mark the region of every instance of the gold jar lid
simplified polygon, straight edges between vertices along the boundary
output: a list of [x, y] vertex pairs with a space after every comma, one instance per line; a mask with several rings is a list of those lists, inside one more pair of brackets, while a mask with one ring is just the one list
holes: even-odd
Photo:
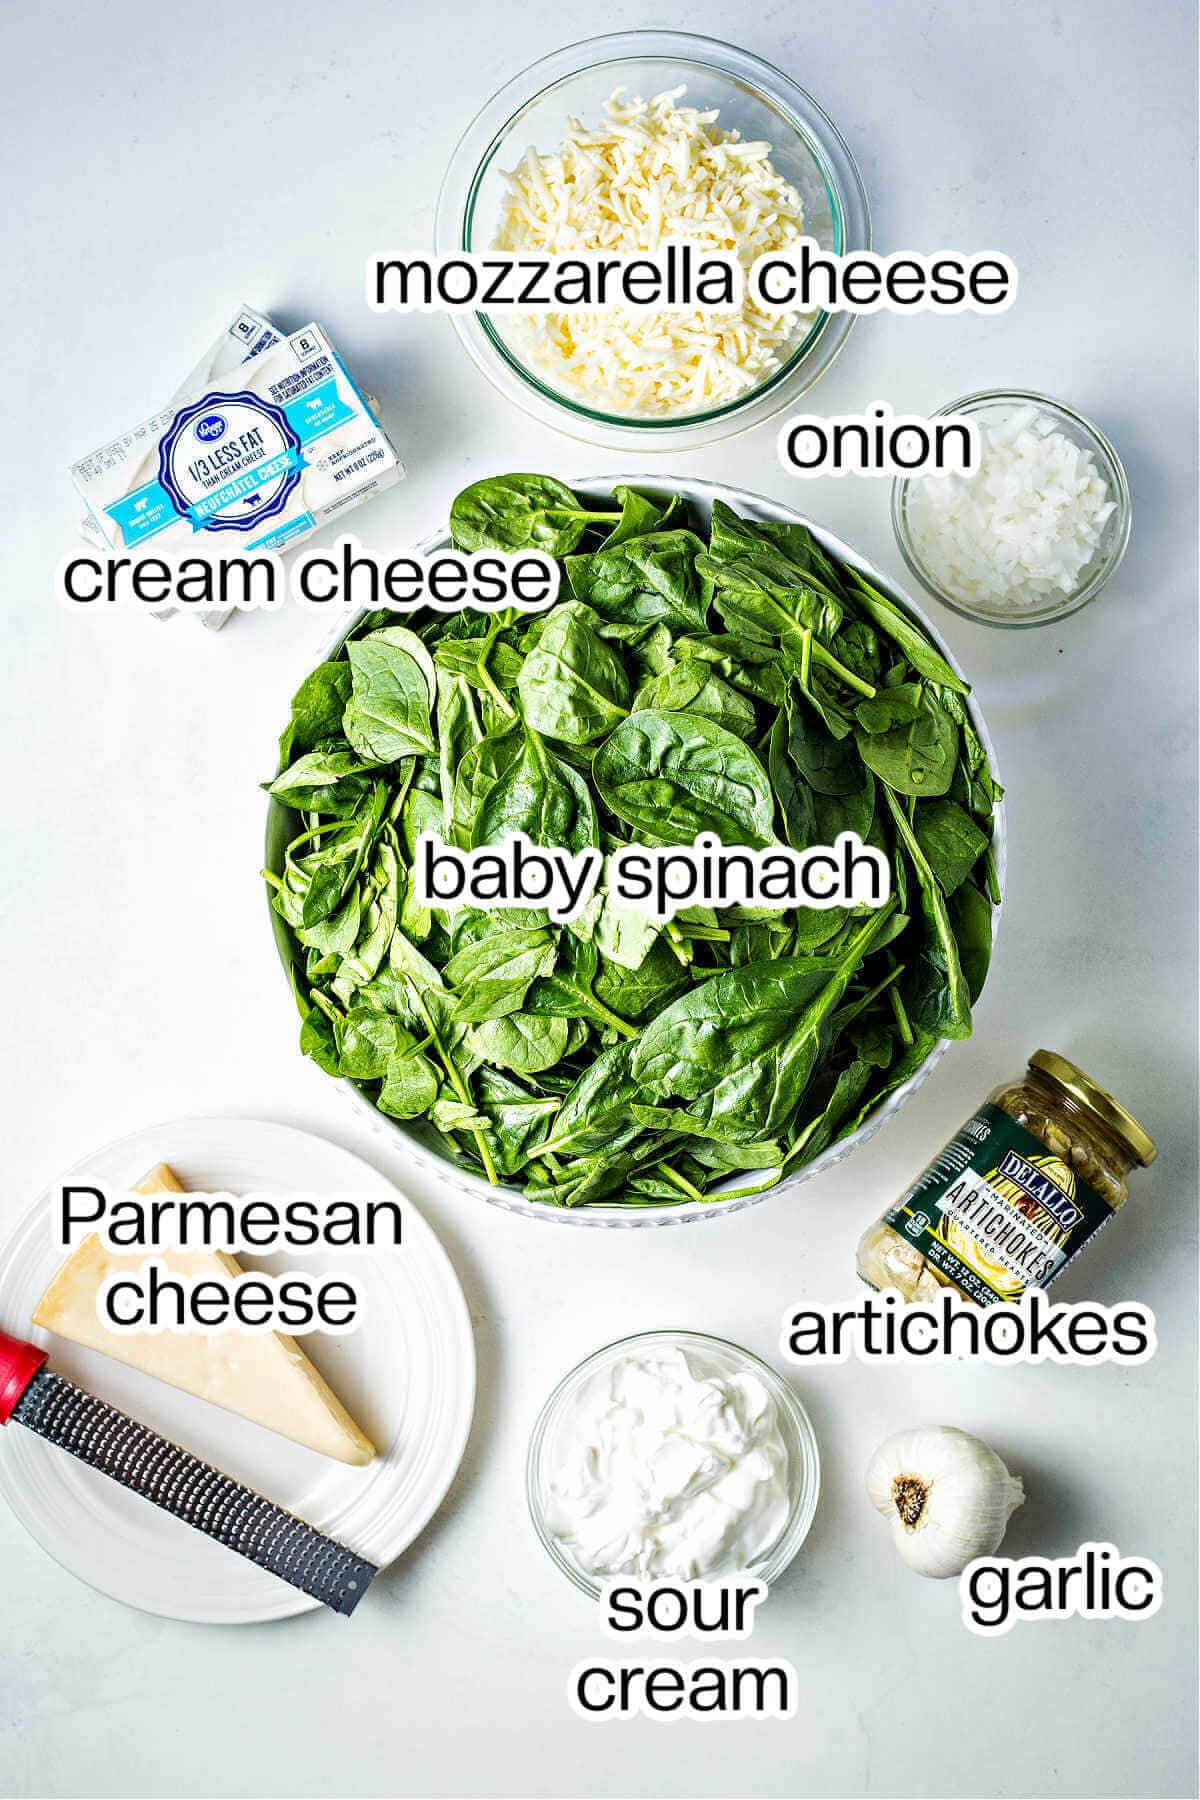
[[1141, 1124], [1108, 1092], [1096, 1084], [1073, 1063], [1051, 1051], [1039, 1049], [1029, 1059], [1029, 1064], [1046, 1074], [1084, 1108], [1096, 1116], [1107, 1129], [1127, 1146], [1138, 1163], [1146, 1167], [1157, 1157], [1157, 1146]]

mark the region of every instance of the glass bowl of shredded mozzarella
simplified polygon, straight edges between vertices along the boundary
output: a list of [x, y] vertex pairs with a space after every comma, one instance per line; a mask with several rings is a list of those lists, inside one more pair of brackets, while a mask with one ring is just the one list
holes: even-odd
[[1100, 429], [1062, 402], [1027, 390], [994, 390], [970, 395], [941, 409], [936, 418], [951, 414], [971, 416], [979, 431], [980, 453], [976, 473], [897, 478], [893, 486], [892, 516], [899, 547], [912, 573], [943, 604], [965, 617], [997, 627], [1028, 627], [1060, 620], [1095, 598], [1122, 561], [1131, 530], [1131, 504], [1125, 473], [1116, 451]]
[[544, 1405], [531, 1437], [527, 1463], [527, 1496], [536, 1531], [555, 1564], [583, 1591], [594, 1597], [611, 1581], [676, 1582], [778, 1579], [797, 1553], [812, 1523], [820, 1487], [820, 1458], [809, 1416], [788, 1384], [754, 1354], [725, 1340], [692, 1331], [660, 1330], [627, 1337], [591, 1354], [560, 1382]]
[[[734, 46], [682, 32], [638, 31], [595, 38], [548, 56], [512, 80], [479, 112], [454, 153], [438, 202], [435, 248], [441, 257], [504, 250], [525, 258], [667, 254], [671, 246], [732, 257], [747, 271], [761, 254], [786, 250], [801, 234], [840, 254], [870, 249], [869, 210], [859, 171], [839, 132], [813, 99], [786, 75]], [[792, 402], [826, 372], [848, 335], [853, 315], [767, 311], [746, 295], [730, 307], [618, 307], [601, 310], [453, 312], [452, 324], [476, 364], [507, 397], [543, 422], [594, 444], [667, 450], [711, 442], [759, 423]]]

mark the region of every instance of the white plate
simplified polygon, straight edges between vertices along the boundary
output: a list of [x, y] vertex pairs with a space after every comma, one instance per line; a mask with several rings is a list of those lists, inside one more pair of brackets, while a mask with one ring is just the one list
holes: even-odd
[[[402, 1249], [335, 1257], [359, 1284], [362, 1323], [358, 1331], [341, 1337], [306, 1336], [303, 1347], [380, 1450], [366, 1469], [336, 1463], [149, 1377], [31, 1326], [31, 1313], [62, 1258], [50, 1243], [48, 1204], [56, 1181], [0, 1254], [0, 1328], [46, 1345], [55, 1370], [242, 1481], [382, 1567], [404, 1551], [433, 1516], [456, 1473], [471, 1427], [475, 1382], [474, 1344], [466, 1304], [448, 1257], [412, 1204], [405, 1199]], [[320, 1604], [23, 1429], [12, 1425], [0, 1431], [0, 1490], [31, 1535], [63, 1567], [117, 1600], [155, 1614], [188, 1621], [230, 1624], [282, 1619]], [[148, 1128], [89, 1156], [60, 1178], [129, 1188], [158, 1161], [167, 1161], [189, 1189], [221, 1191], [397, 1192], [379, 1173], [346, 1151], [290, 1127], [243, 1119], [192, 1119]], [[319, 1252], [290, 1260], [311, 1274], [334, 1272], [335, 1252]], [[280, 1270], [287, 1257], [241, 1257], [247, 1266]]]

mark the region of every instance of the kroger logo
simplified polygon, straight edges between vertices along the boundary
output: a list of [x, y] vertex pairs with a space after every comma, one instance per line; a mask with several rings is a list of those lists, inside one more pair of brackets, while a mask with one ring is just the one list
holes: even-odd
[[203, 442], [215, 442], [223, 436], [226, 430], [226, 421], [220, 414], [214, 413], [205, 416], [198, 421], [195, 427], [196, 436]]

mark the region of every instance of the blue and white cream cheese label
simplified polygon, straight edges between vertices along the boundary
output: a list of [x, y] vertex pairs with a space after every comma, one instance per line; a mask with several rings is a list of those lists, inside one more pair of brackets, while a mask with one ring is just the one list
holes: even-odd
[[322, 524], [402, 477], [403, 469], [372, 408], [356, 386], [321, 327], [310, 325], [244, 361], [227, 387], [206, 382], [136, 429], [77, 463], [71, 471], [97, 534], [111, 550], [134, 549], [154, 538], [154, 553], [188, 549], [199, 533], [237, 549], [275, 549], [306, 536]]

